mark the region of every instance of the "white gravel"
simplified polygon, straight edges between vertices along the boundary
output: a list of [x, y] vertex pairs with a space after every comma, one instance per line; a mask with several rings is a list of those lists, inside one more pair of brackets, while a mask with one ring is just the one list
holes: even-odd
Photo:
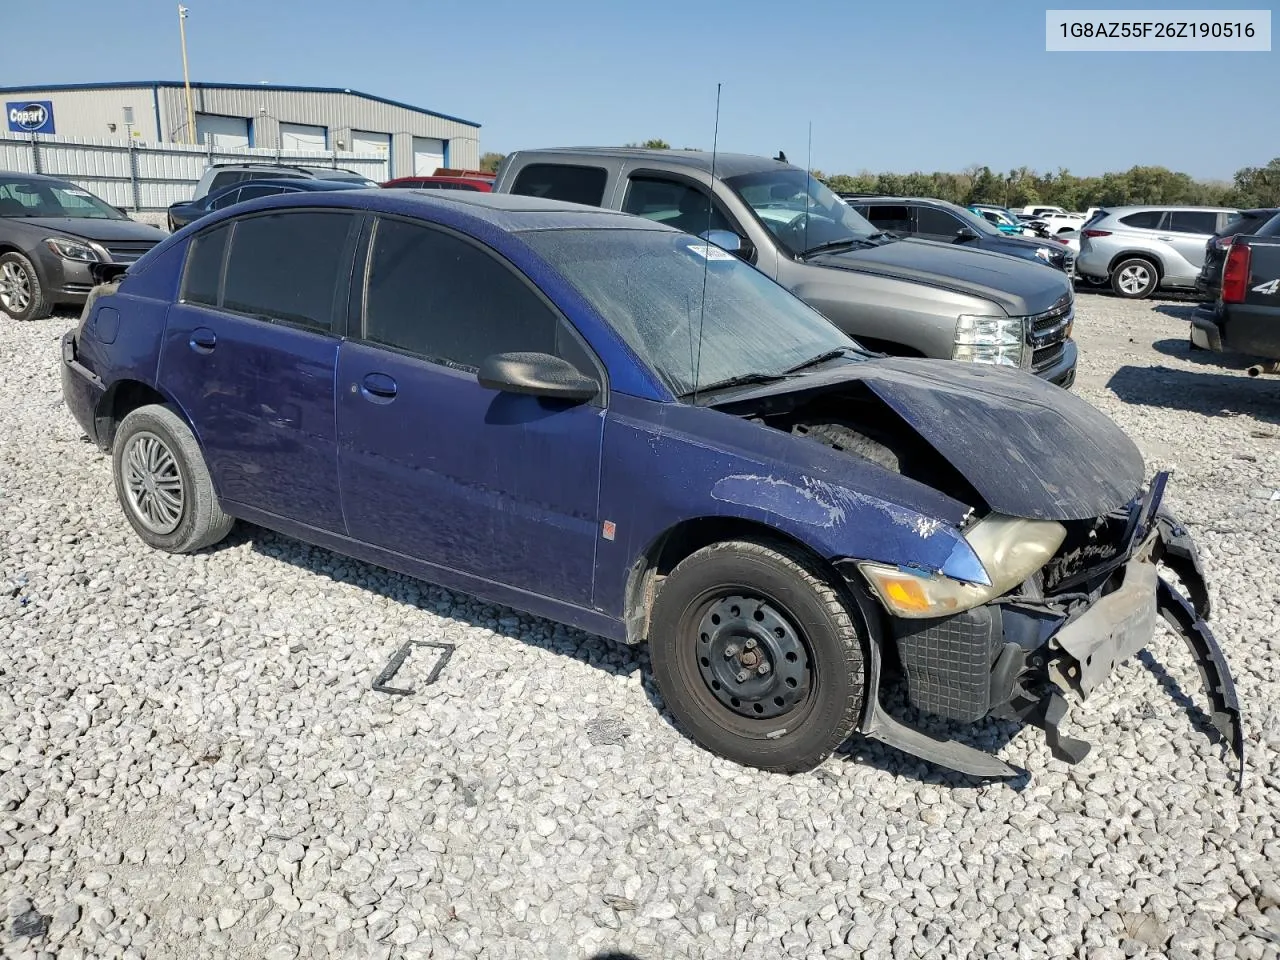
[[[1280, 575], [1274, 531], [1280, 503], [1280, 380], [1250, 380], [1187, 351], [1186, 304], [1137, 303], [1082, 292], [1076, 332], [1084, 354], [1078, 391], [1118, 420], [1141, 444], [1152, 468], [1174, 467], [1173, 503], [1204, 547], [1220, 635], [1246, 708], [1247, 790], [1234, 796], [1229, 766], [1187, 713], [1208, 706], [1183, 645], [1162, 629], [1143, 662], [1127, 663], [1071, 721], [1095, 747], [1077, 768], [1052, 760], [1037, 731], [1016, 732], [1001, 756], [1030, 770], [1027, 782], [978, 786], [872, 744], [794, 778], [737, 768], [694, 747], [655, 706], [645, 655], [241, 525], [226, 544], [195, 557], [150, 552], [132, 533], [113, 498], [109, 461], [87, 443], [60, 401], [57, 338], [72, 318], [0, 326], [0, 911], [2, 957], [234, 957], [238, 960], [343, 957], [585, 958], [616, 949], [641, 957], [1125, 957], [1280, 957], [1280, 768]], [[369, 683], [407, 637], [446, 640], [458, 648], [438, 683], [404, 699], [371, 692]], [[396, 680], [421, 684], [432, 659], [415, 653]], [[973, 739], [1003, 744], [1015, 728], [987, 723]]]

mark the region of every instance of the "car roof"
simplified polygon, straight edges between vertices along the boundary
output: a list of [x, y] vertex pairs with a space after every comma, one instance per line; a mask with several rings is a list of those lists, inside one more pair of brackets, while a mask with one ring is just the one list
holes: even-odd
[[1109, 215], [1125, 215], [1132, 212], [1149, 211], [1190, 211], [1223, 212], [1236, 213], [1238, 208], [1189, 204], [1149, 204], [1145, 205], [1105, 206], [1098, 209]]
[[71, 182], [67, 178], [59, 176], [52, 176], [30, 172], [9, 170], [0, 170], [0, 178], [6, 178], [10, 177], [15, 178], [62, 183], [67, 183]]
[[896, 196], [890, 195], [860, 195], [856, 197], [846, 198], [849, 202], [859, 203], [872, 202], [915, 203], [934, 205], [942, 207], [961, 207], [961, 205], [937, 198]]
[[527, 196], [476, 191], [444, 191], [432, 189], [407, 189], [389, 190], [375, 187], [349, 190], [311, 190], [312, 196], [302, 200], [297, 193], [257, 198], [225, 209], [228, 215], [237, 215], [252, 209], [268, 209], [276, 206], [297, 208], [300, 202], [308, 208], [337, 206], [393, 214], [422, 217], [426, 219], [461, 218], [511, 233], [539, 230], [612, 229], [677, 232], [674, 228], [640, 217], [596, 207]]
[[800, 169], [792, 164], [752, 154], [725, 153], [705, 151], [618, 147], [566, 147], [562, 148], [543, 148], [515, 151], [512, 155], [527, 156], [592, 156], [606, 158], [641, 160], [710, 172], [714, 166], [717, 176], [722, 178], [776, 169]]

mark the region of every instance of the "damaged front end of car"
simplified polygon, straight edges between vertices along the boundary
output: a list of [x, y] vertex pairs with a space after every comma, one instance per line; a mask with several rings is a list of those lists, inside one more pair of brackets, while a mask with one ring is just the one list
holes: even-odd
[[[1207, 623], [1209, 600], [1203, 571], [1193, 540], [1162, 503], [1169, 474], [1161, 472], [1123, 509], [1091, 521], [1048, 522], [989, 516], [971, 526], [967, 538], [986, 568], [1000, 572], [984, 583], [965, 583], [928, 571], [846, 560], [836, 565], [848, 580], [869, 585], [884, 609], [863, 609], [866, 617], [879, 620], [881, 638], [905, 673], [908, 698], [920, 711], [953, 721], [972, 722], [986, 717], [1017, 720], [1043, 729], [1053, 756], [1073, 764], [1085, 758], [1091, 746], [1061, 730], [1070, 699], [1085, 700], [1119, 664], [1145, 647], [1153, 636], [1157, 615], [1164, 618], [1192, 651], [1212, 707], [1211, 722], [1237, 760], [1237, 790], [1243, 782], [1243, 733], [1239, 703], [1225, 658]], [[881, 660], [875, 656], [861, 733], [943, 766], [979, 777], [1010, 777], [1019, 772], [997, 758], [957, 741], [935, 738], [890, 716], [880, 701]], [[1185, 598], [1160, 571], [1161, 566], [1177, 577], [1190, 599]], [[937, 614], [948, 606], [956, 612]]]

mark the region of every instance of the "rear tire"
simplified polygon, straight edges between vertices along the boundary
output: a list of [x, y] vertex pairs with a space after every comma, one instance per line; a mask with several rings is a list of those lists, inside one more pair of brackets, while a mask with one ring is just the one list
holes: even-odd
[[678, 564], [664, 581], [653, 607], [650, 643], [654, 675], [664, 701], [688, 735], [706, 749], [736, 763], [776, 772], [799, 772], [818, 766], [855, 730], [861, 718], [865, 684], [862, 640], [842, 596], [809, 556], [785, 544], [728, 540], [700, 549]]
[[147, 405], [130, 412], [123, 420], [113, 442], [113, 470], [117, 495], [124, 513], [141, 539], [153, 548], [173, 553], [188, 553], [219, 542], [230, 532], [235, 520], [220, 509], [197, 439], [184, 421], [169, 406]]
[[31, 261], [19, 252], [9, 252], [0, 256], [0, 309], [14, 320], [23, 321], [42, 319], [51, 313], [51, 305], [46, 299], [37, 273]]
[[1113, 292], [1119, 296], [1130, 299], [1143, 299], [1151, 295], [1156, 289], [1159, 283], [1159, 273], [1154, 263], [1144, 258], [1134, 257], [1125, 260], [1116, 265], [1111, 273], [1111, 284]]

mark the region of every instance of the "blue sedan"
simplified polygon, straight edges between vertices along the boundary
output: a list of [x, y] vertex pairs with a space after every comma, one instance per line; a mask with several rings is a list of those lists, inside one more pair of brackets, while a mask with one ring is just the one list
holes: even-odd
[[[126, 519], [149, 546], [179, 554], [215, 545], [240, 520], [628, 643], [649, 643], [656, 682], [673, 715], [696, 742], [737, 762], [780, 772], [811, 769], [856, 731], [970, 775], [1007, 776], [1016, 772], [995, 757], [892, 717], [881, 691], [897, 677], [925, 721], [1009, 717], [1043, 727], [1056, 756], [1077, 761], [1089, 747], [1059, 730], [1067, 696], [1084, 697], [1150, 639], [1158, 612], [1179, 627], [1207, 674], [1215, 718], [1240, 754], [1240, 715], [1225, 660], [1204, 622], [1209, 602], [1193, 543], [1161, 503], [1166, 476], [1147, 477], [1135, 444], [1087, 402], [1015, 370], [872, 355], [766, 276], [706, 239], [614, 212], [512, 195], [346, 190], [261, 198], [213, 213], [172, 235], [118, 277], [104, 267], [79, 325], [62, 340], [64, 401], [90, 438], [112, 455], [116, 492]], [[1159, 560], [1183, 580], [1190, 602], [1156, 573]]]

